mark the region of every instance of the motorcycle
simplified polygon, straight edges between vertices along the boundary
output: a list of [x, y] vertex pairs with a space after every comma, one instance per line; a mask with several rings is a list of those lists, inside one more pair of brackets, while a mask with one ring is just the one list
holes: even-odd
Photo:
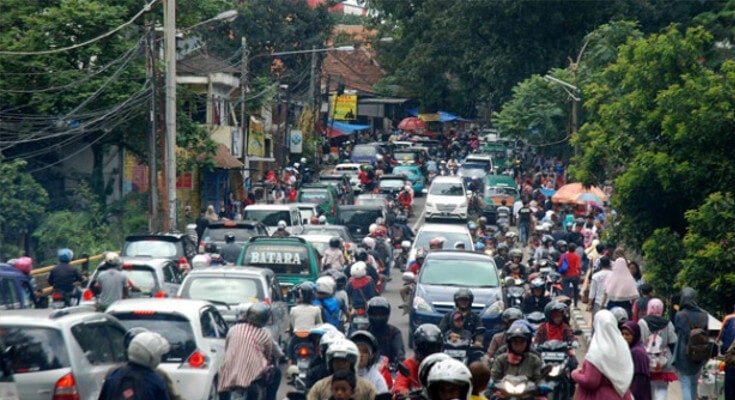
[[295, 351], [294, 353], [295, 363], [288, 368], [288, 378], [289, 382], [295, 382], [296, 377], [305, 380], [311, 361], [316, 357], [316, 350], [314, 344], [308, 339], [308, 332], [295, 332], [292, 340], [296, 342], [293, 344]]
[[553, 298], [560, 295], [564, 294], [562, 283], [562, 279], [561, 274], [554, 270], [550, 267], [544, 267], [539, 269], [539, 276], [546, 281], [546, 287], [545, 291], [548, 296]]
[[477, 342], [482, 343], [482, 335], [485, 333], [483, 328], [478, 334], [480, 338], [459, 338], [455, 340], [451, 339], [449, 334], [447, 334], [443, 345], [443, 353], [469, 366], [472, 362], [481, 360], [485, 353], [483, 347], [474, 345]]
[[573, 382], [571, 378], [571, 363], [569, 351], [576, 347], [576, 343], [571, 343], [558, 340], [552, 340], [539, 344], [536, 349], [541, 355], [544, 365], [542, 373], [545, 377], [546, 384], [550, 389], [550, 399], [570, 399], [573, 393]]
[[78, 305], [81, 294], [78, 288], [76, 288], [71, 292], [65, 292], [58, 290], [54, 290], [50, 296], [50, 300], [49, 304], [50, 308], [55, 309], [61, 309]]
[[545, 321], [545, 316], [543, 312], [539, 311], [535, 311], [526, 315], [526, 320], [530, 323], [534, 330], [535, 331], [537, 331], [539, 326]]
[[492, 382], [488, 385], [489, 389], [495, 391], [487, 398], [497, 399], [516, 400], [537, 399], [539, 394], [543, 394], [546, 390], [545, 388], [540, 388], [533, 382], [529, 380], [527, 376], [519, 375], [507, 375], [498, 383]]
[[407, 240], [403, 240], [400, 244], [396, 243], [396, 249], [401, 249], [397, 256], [395, 262], [395, 267], [403, 271], [406, 269], [410, 250], [411, 246], [411, 242]]
[[411, 272], [404, 272], [402, 275], [403, 287], [405, 288], [404, 293], [405, 298], [403, 302], [399, 307], [403, 309], [403, 315], [408, 314], [413, 300], [413, 296], [415, 289], [415, 282], [416, 276]]
[[506, 304], [507, 308], [515, 308], [520, 309], [522, 308], [523, 300], [526, 290], [524, 286], [525, 282], [524, 280], [510, 277], [507, 277], [504, 281], [506, 288]]

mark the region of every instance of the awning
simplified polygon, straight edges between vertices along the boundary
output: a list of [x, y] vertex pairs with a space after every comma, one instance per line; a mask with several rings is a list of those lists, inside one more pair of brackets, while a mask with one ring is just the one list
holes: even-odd
[[[439, 117], [438, 121], [442, 123], [456, 121], [468, 121], [468, 120], [460, 116], [455, 115], [448, 112], [443, 111], [439, 111], [436, 113]], [[404, 110], [408, 116], [419, 117], [420, 115], [417, 108], [406, 108]], [[429, 119], [424, 119], [427, 120]]]
[[326, 131], [327, 131], [326, 138], [333, 138], [353, 134], [357, 131], [369, 129], [371, 125], [365, 125], [351, 124], [343, 122], [337, 121], [330, 121], [328, 124]]
[[[238, 159], [231, 155], [230, 151], [225, 145], [220, 143], [217, 147], [215, 154], [212, 156], [214, 163], [215, 168], [222, 169], [239, 169], [244, 168], [244, 164]], [[199, 159], [203, 159], [207, 156], [200, 156]]]

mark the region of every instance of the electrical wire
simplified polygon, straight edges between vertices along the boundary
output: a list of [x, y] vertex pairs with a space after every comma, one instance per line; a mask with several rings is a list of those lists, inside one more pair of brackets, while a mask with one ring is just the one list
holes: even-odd
[[46, 55], [59, 53], [83, 47], [96, 42], [112, 35], [124, 28], [132, 24], [139, 17], [150, 10], [151, 8], [158, 0], [154, 0], [146, 5], [128, 21], [109, 31], [95, 38], [70, 46], [62, 48], [39, 51], [23, 51], [19, 52], [13, 51], [4, 51], [0, 50], [0, 55], [17, 55], [21, 56], [34, 55]]

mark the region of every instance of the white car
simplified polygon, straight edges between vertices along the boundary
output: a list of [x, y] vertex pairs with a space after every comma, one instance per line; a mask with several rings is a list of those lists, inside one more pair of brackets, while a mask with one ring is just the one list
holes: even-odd
[[457, 176], [438, 176], [433, 179], [426, 198], [425, 207], [425, 218], [427, 221], [438, 218], [455, 218], [465, 222], [468, 217], [468, 201], [467, 194], [464, 182], [462, 178]]
[[443, 250], [449, 250], [454, 249], [455, 243], [462, 242], [465, 246], [466, 250], [470, 251], [474, 248], [471, 236], [468, 229], [465, 225], [437, 224], [424, 224], [418, 231], [412, 245], [409, 255], [409, 263], [415, 259], [416, 249], [423, 248], [428, 251], [430, 239], [441, 237], [445, 239]]
[[292, 235], [299, 235], [303, 230], [303, 223], [300, 209], [293, 203], [287, 204], [254, 204], [246, 206], [243, 217], [244, 220], [254, 220], [263, 223], [266, 227], [270, 236], [276, 231], [278, 222], [282, 220], [286, 222], [286, 230]]
[[115, 316], [126, 329], [141, 327], [160, 334], [166, 338], [171, 346], [171, 351], [163, 356], [159, 368], [166, 372], [171, 379], [176, 392], [187, 399], [196, 400], [213, 400], [218, 398], [217, 387], [218, 371], [224, 359], [226, 337], [228, 329], [227, 324], [215, 306], [207, 301], [186, 299], [128, 299], [113, 303], [105, 313]]
[[336, 165], [334, 169], [333, 174], [342, 175], [346, 175], [349, 177], [350, 181], [353, 191], [358, 192], [361, 190], [360, 186], [360, 182], [358, 176], [360, 169], [361, 164], [355, 163], [342, 163]]

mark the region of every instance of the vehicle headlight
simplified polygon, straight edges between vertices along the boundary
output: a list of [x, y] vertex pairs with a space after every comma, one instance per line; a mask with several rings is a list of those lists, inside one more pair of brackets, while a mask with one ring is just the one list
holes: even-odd
[[426, 300], [421, 297], [417, 296], [415, 296], [413, 300], [413, 308], [418, 311], [433, 312], [433, 308], [431, 306]]
[[548, 376], [554, 378], [559, 376], [562, 371], [562, 365], [560, 364], [556, 365], [554, 365], [551, 369], [548, 374]]
[[482, 313], [481, 317], [486, 317], [491, 316], [498, 315], [502, 313], [504, 309], [504, 304], [502, 300], [498, 300], [493, 303]]
[[526, 385], [527, 386], [525, 382], [515, 385], [511, 382], [509, 381], [505, 381], [503, 385], [504, 391], [509, 394], [515, 395], [519, 395], [524, 393], [526, 389]]
[[467, 201], [463, 201], [463, 202], [459, 204], [459, 207], [467, 207], [468, 205]]

